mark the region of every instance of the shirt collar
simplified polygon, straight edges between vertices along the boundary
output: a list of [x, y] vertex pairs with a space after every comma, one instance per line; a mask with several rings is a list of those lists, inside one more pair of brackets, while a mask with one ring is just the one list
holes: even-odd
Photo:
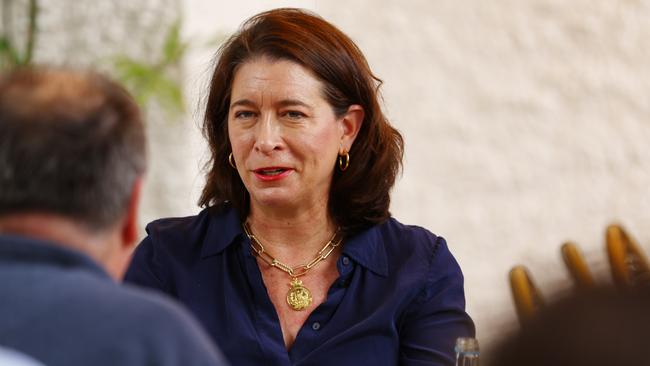
[[[208, 213], [209, 217], [209, 222], [204, 244], [201, 253], [201, 258], [205, 258], [220, 253], [233, 243], [238, 236], [243, 235], [242, 224], [237, 211], [229, 206], [223, 213]], [[215, 219], [212, 215], [222, 216], [221, 219]]]
[[[388, 273], [387, 257], [383, 238], [380, 231], [381, 225], [376, 225], [368, 229], [354, 235], [344, 241], [343, 253], [351, 258], [358, 263], [376, 274], [386, 277]], [[205, 258], [210, 256], [219, 254], [236, 241], [237, 238], [244, 235], [242, 224], [237, 211], [230, 207], [225, 209], [225, 212], [215, 214], [222, 216], [220, 220], [212, 217], [209, 220], [209, 224], [203, 247], [201, 253], [201, 258]], [[216, 215], [210, 212], [209, 215]]]
[[66, 268], [77, 268], [86, 270], [107, 279], [111, 279], [107, 272], [98, 264], [88, 256], [81, 252], [63, 247], [61, 244], [41, 239], [37, 239], [24, 236], [9, 234], [4, 234], [0, 236], [0, 261], [9, 261], [13, 263], [21, 262], [54, 266]]
[[380, 231], [381, 225], [376, 225], [357, 234], [344, 241], [343, 254], [348, 256], [361, 265], [373, 272], [385, 278], [388, 274], [387, 256], [383, 238]]

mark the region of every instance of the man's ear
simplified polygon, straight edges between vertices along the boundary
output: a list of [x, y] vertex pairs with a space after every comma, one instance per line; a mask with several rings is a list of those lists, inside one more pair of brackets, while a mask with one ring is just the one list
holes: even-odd
[[339, 154], [342, 155], [349, 152], [356, 138], [364, 120], [365, 113], [363, 107], [355, 104], [350, 106], [347, 111], [339, 121], [342, 132], [341, 142]]
[[122, 241], [124, 247], [132, 247], [135, 245], [138, 238], [138, 216], [143, 180], [141, 176], [134, 182], [131, 195], [129, 199], [128, 206], [121, 231]]

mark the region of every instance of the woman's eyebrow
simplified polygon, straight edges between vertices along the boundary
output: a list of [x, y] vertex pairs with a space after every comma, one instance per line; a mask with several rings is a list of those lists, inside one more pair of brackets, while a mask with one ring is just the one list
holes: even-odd
[[[308, 108], [312, 108], [312, 106], [300, 100], [296, 99], [284, 99], [276, 102], [276, 107], [302, 106]], [[249, 107], [257, 107], [256, 103], [249, 99], [240, 99], [235, 101], [231, 103], [230, 107], [231, 111], [234, 107], [240, 106]]]
[[231, 103], [230, 108], [231, 109], [237, 106], [254, 107], [257, 105], [251, 100], [247, 99], [241, 99]]
[[297, 99], [285, 99], [277, 102], [276, 105], [280, 107], [298, 106], [302, 106], [308, 108], [312, 108], [312, 106], [304, 102]]

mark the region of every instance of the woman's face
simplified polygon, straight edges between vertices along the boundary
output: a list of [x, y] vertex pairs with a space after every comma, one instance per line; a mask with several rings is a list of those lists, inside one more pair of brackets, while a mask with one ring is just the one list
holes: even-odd
[[[262, 208], [298, 210], [311, 208], [317, 205], [326, 205], [335, 164], [339, 152], [348, 151], [360, 126], [360, 120], [357, 127], [350, 123], [349, 113], [337, 119], [332, 108], [322, 95], [323, 85], [309, 70], [294, 62], [285, 60], [272, 60], [262, 57], [248, 61], [240, 66], [234, 77], [228, 119], [228, 130], [234, 159], [240, 176], [251, 197], [251, 204]], [[357, 117], [364, 117], [362, 113], [352, 113]]]

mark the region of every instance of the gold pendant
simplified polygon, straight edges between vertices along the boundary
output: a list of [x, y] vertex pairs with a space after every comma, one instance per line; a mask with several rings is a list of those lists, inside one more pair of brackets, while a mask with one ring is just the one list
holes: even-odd
[[312, 296], [310, 292], [307, 288], [303, 286], [302, 281], [297, 278], [293, 278], [290, 284], [291, 288], [287, 294], [287, 302], [290, 307], [294, 310], [298, 311], [303, 310], [309, 306], [313, 302]]

